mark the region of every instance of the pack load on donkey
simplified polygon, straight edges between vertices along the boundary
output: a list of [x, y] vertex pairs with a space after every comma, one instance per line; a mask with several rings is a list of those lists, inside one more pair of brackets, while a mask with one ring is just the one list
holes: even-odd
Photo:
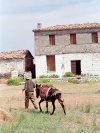
[[66, 115], [65, 108], [63, 102], [64, 102], [61, 98], [61, 93], [62, 95], [61, 91], [60, 91], [57, 89], [52, 85], [48, 85], [46, 84], [41, 86], [41, 83], [40, 85], [36, 84], [36, 95], [37, 99], [40, 95], [41, 100], [39, 102], [40, 113], [41, 111], [42, 113], [41, 104], [40, 106], [41, 102], [46, 101], [46, 105], [47, 111], [46, 111], [48, 114], [48, 102], [52, 102], [53, 110], [51, 114], [52, 115], [54, 113], [55, 109], [55, 100], [56, 102], [57, 98], [62, 107], [65, 115]]

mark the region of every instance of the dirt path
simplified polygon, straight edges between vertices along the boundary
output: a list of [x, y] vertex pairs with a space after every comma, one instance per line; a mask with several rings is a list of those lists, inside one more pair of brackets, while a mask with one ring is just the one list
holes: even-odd
[[[95, 83], [97, 84], [71, 84], [55, 85], [55, 87], [56, 87], [62, 91], [62, 98], [64, 99], [66, 108], [70, 106], [82, 105], [87, 104], [98, 104], [96, 105], [100, 104], [100, 83]], [[25, 85], [15, 86], [8, 86], [5, 84], [0, 84], [0, 108], [8, 109], [9, 108], [16, 108], [14, 109], [20, 108], [24, 108], [24, 92], [22, 92], [22, 90], [24, 86]], [[29, 108], [33, 108], [32, 103], [31, 105], [31, 101], [30, 104]], [[39, 100], [40, 99], [36, 99], [37, 103]], [[59, 107], [58, 101], [56, 103]], [[45, 104], [44, 102], [42, 105]]]

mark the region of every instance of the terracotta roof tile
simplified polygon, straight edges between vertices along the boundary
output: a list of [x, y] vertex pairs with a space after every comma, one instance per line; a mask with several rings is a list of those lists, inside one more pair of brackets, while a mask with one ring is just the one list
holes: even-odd
[[78, 29], [89, 29], [96, 28], [100, 28], [100, 23], [84, 23], [82, 24], [71, 24], [61, 25], [57, 25], [43, 28], [38, 29], [34, 29], [33, 32], [45, 31], [49, 31], [60, 30], [65, 30]]
[[0, 52], [0, 57], [1, 61], [3, 58], [4, 60], [9, 59], [23, 59], [26, 55], [28, 51], [29, 50], [16, 50], [18, 51], [14, 51], [4, 52]]

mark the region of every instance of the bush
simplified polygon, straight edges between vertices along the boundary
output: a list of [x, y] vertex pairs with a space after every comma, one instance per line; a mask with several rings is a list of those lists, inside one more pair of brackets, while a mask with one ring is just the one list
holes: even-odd
[[21, 81], [22, 82], [25, 81], [23, 78], [19, 77], [13, 77], [15, 78], [11, 78], [7, 80], [7, 85], [19, 85]]
[[49, 75], [40, 75], [39, 78], [59, 78], [59, 75], [55, 74], [50, 74], [52, 75], [47, 76]]
[[46, 75], [40, 75], [39, 78], [48, 78], [48, 76]]
[[67, 72], [62, 76], [65, 77], [74, 77], [76, 75], [71, 72]]
[[50, 78], [59, 78], [59, 75], [55, 74], [53, 74], [48, 77]]
[[90, 73], [84, 74], [82, 72], [81, 76], [93, 76], [93, 74], [88, 74]]
[[89, 113], [91, 110], [91, 105], [89, 104], [87, 105], [86, 105], [85, 109], [85, 113]]

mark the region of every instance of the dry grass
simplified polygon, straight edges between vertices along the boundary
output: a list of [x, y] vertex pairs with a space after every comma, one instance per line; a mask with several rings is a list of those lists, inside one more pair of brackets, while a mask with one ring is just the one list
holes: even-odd
[[5, 110], [0, 108], [0, 123], [2, 123], [4, 121], [12, 122], [13, 121], [13, 117], [11, 113], [9, 113]]
[[[56, 100], [56, 108], [54, 116], [52, 118], [56, 116], [60, 116], [59, 117], [57, 121], [59, 120], [58, 124], [61, 123], [62, 125], [61, 130], [65, 130], [65, 128], [67, 132], [67, 128], [71, 130], [71, 132], [69, 131], [68, 133], [76, 133], [75, 130], [77, 131], [81, 129], [83, 131], [76, 132], [79, 133], [85, 133], [85, 131], [89, 132], [90, 133], [99, 133], [100, 131], [100, 83], [88, 84], [90, 83], [83, 84], [79, 84], [63, 83], [65, 84], [53, 85], [62, 91], [62, 99], [64, 99], [64, 103], [66, 108], [66, 113], [67, 113], [66, 117], [61, 117], [63, 116], [63, 112], [59, 103]], [[24, 87], [23, 85], [17, 86], [8, 86], [5, 84], [0, 84], [0, 108], [8, 110], [9, 109], [15, 110], [24, 109], [24, 94], [22, 91], [23, 87]], [[30, 101], [29, 111], [33, 109], [33, 107]], [[43, 107], [45, 107], [45, 102], [40, 105]], [[51, 112], [52, 107], [50, 102], [49, 106]], [[40, 99], [36, 99], [37, 103]], [[42, 109], [45, 110], [45, 108]], [[38, 110], [37, 111], [38, 113]], [[40, 116], [41, 118], [41, 115]]]
[[[67, 109], [70, 105], [70, 108], [72, 105], [72, 107], [90, 104], [93, 105], [99, 105], [100, 103], [100, 83], [90, 84], [73, 84], [67, 83], [69, 84], [59, 85], [53, 85], [62, 91], [62, 99], [64, 99], [64, 102]], [[10, 108], [8, 107], [17, 108], [24, 108], [24, 92], [22, 92], [22, 90], [24, 87], [23, 85], [17, 86], [8, 86], [5, 84], [0, 84], [0, 107], [3, 108]], [[33, 108], [32, 104], [30, 102], [30, 108]], [[36, 99], [37, 103], [39, 100], [40, 99]], [[59, 106], [58, 102], [55, 103]]]

